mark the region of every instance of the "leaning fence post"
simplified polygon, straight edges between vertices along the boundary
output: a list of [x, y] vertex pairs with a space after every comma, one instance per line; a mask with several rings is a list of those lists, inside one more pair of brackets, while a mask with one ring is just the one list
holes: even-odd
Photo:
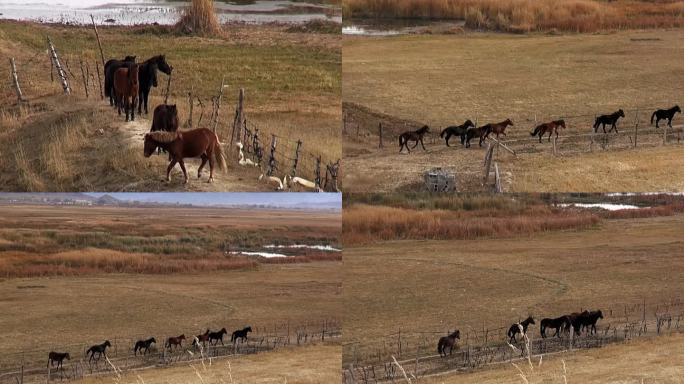
[[189, 111], [189, 115], [187, 124], [189, 128], [192, 128], [193, 120], [193, 107], [194, 103], [193, 102], [193, 96], [194, 84], [191, 88], [190, 92], [188, 92]]
[[81, 70], [83, 83], [85, 92], [86, 98], [89, 98], [89, 92], [87, 84], [87, 79], [84, 68], [82, 59], [79, 59], [80, 63], [80, 68]]
[[100, 73], [99, 62], [96, 61], [96, 67], [98, 79], [98, 83], [100, 91], [100, 95], [102, 100], [104, 99], [103, 89], [101, 77]]
[[16, 70], [15, 59], [12, 57], [10, 60], [11, 69], [13, 81], [15, 88], [18, 100], [22, 102], [25, 101], [23, 97], [23, 94], [20, 87]]
[[302, 144], [302, 140], [298, 140], [295, 152], [295, 156], [294, 161], [292, 172], [292, 177], [296, 177], [297, 168], [299, 160], [300, 150]]
[[[223, 90], [225, 86], [225, 75], [222, 79], [220, 91], [216, 103], [216, 110], [214, 123], [213, 127], [213, 131], [215, 134], [219, 120], [219, 112], [222, 99], [223, 91]], [[168, 88], [167, 90], [167, 95], [168, 93]], [[170, 78], [169, 76], [169, 80], [170, 82]], [[231, 142], [232, 144], [232, 139]]]
[[[231, 136], [231, 143], [231, 148], [237, 131], [238, 133], [242, 130], [237, 127], [242, 123], [244, 119], [243, 115], [244, 113], [243, 109], [244, 99], [244, 88], [240, 88], [239, 92], [238, 101], [236, 108], [235, 116], [234, 121], [233, 128]], [[239, 135], [238, 138], [239, 140]]]
[[49, 36], [47, 36], [48, 47], [51, 54], [52, 62], [55, 67], [60, 78], [61, 82], [64, 92], [64, 94], [69, 95], [71, 94], [71, 90], [67, 80], [66, 75], [60, 63], [56, 52], [51, 40]]
[[276, 163], [275, 156], [276, 150], [277, 138], [275, 134], [272, 134], [272, 138], [270, 152], [269, 164], [267, 174], [268, 176], [272, 176], [274, 172], [276, 167]]
[[104, 70], [105, 62], [105, 61], [102, 47], [99, 35], [93, 15], [91, 14], [90, 16], [96, 36], [101, 57], [102, 64]]
[[383, 148], [383, 129], [382, 122], [379, 122], [378, 126], [379, 132], [379, 148]]

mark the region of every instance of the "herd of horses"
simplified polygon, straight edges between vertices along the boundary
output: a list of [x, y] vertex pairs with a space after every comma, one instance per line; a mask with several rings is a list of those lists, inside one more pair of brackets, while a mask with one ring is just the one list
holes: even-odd
[[[450, 147], [450, 139], [455, 136], [460, 138], [461, 145], [470, 148], [472, 139], [478, 138], [480, 148], [487, 138], [494, 133], [497, 139], [502, 135], [506, 137], [506, 128], [514, 125], [510, 118], [498, 123], [491, 123], [478, 127], [470, 120], [466, 120], [462, 125], [447, 127], [441, 131], [440, 137], [445, 139], [446, 145]], [[430, 132], [429, 126], [426, 125], [417, 130], [404, 132], [399, 137], [399, 153], [406, 149], [408, 154], [420, 144], [425, 151], [423, 137]], [[593, 129], [597, 133], [600, 126], [605, 134], [613, 131], [618, 132], [617, 125], [619, 119], [625, 117], [624, 111], [620, 109], [613, 113], [597, 117], [594, 122]], [[540, 124], [530, 132], [530, 136], [538, 136], [540, 144], [544, 136], [548, 134], [549, 143], [553, 134], [558, 138], [560, 128], [566, 128], [566, 122], [561, 119]], [[657, 109], [651, 116], [651, 124], [659, 128], [660, 120], [667, 120], [668, 126], [672, 128], [672, 121], [677, 113], [682, 113], [680, 106], [676, 105], [669, 109]], [[414, 142], [413, 146], [409, 148], [409, 142]], [[606, 125], [611, 128], [606, 131]]]
[[[178, 113], [176, 105], [160, 104], [154, 108], [151, 130], [144, 137], [144, 156], [149, 157], [155, 152], [167, 152], [169, 156], [169, 164], [167, 168], [166, 181], [170, 181], [170, 172], [178, 163], [183, 173], [185, 184], [189, 179], [184, 162], [184, 158], [201, 158], [201, 163], [196, 177], [201, 178], [205, 165], [209, 163], [209, 182], [214, 181], [214, 170], [215, 164], [220, 170], [227, 169], [225, 156], [218, 136], [211, 130], [204, 128], [194, 129], [182, 132], [178, 130], [179, 126]], [[116, 107], [119, 114], [124, 110], [126, 117], [126, 121], [134, 121], [136, 104], [139, 115], [148, 114], [148, 101], [151, 88], [158, 86], [157, 70], [171, 76], [173, 68], [166, 60], [166, 55], [157, 55], [141, 63], [136, 63], [136, 56], [127, 56], [122, 59], [111, 59], [105, 63], [105, 94], [109, 99], [110, 105]]]
[[[193, 338], [192, 348], [199, 348], [201, 343], [203, 348], [208, 344], [214, 346], [219, 344], [224, 345], [223, 339], [227, 332], [226, 327], [214, 333], [208, 329], [203, 333]], [[101, 344], [94, 345], [87, 349], [85, 353], [89, 363], [93, 362], [97, 363], [102, 356], [106, 357], [106, 352], [107, 348], [112, 346], [108, 339]], [[63, 367], [64, 360], [70, 360], [71, 356], [68, 352], [57, 352], [51, 351], [48, 355], [48, 368], [57, 366], [57, 370]], [[155, 337], [144, 340], [138, 340], [134, 345], [133, 349], [135, 357], [140, 351], [141, 355], [146, 355], [149, 351], [153, 344], [157, 343]], [[246, 327], [234, 331], [231, 336], [231, 343], [246, 342], [249, 334], [252, 330], [251, 326]], [[174, 350], [178, 348], [182, 348], [182, 344], [186, 337], [183, 333], [179, 336], [171, 337], [167, 338], [164, 348], [170, 350]]]
[[[540, 321], [540, 335], [543, 339], [548, 337], [546, 331], [550, 329], [556, 330], [552, 337], [560, 338], [564, 334], [569, 334], [572, 332], [579, 337], [584, 330], [590, 334], [597, 334], [596, 325], [599, 319], [603, 319], [603, 314], [601, 310], [591, 311], [585, 310], [554, 318], [545, 318]], [[511, 325], [507, 332], [508, 344], [516, 344], [518, 341], [518, 335], [526, 336], [530, 325], [536, 325], [534, 317], [530, 316], [524, 320]], [[457, 329], [452, 333], [439, 339], [437, 349], [441, 357], [445, 357], [452, 354], [454, 347], [457, 347], [457, 341], [460, 340], [460, 331]]]

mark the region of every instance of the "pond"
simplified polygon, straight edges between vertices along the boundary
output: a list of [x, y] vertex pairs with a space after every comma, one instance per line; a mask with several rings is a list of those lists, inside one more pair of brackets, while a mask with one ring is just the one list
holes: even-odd
[[[188, 5], [188, 1], [138, 0], [39, 0], [32, 1], [7, 0], [0, 0], [0, 19], [30, 20], [42, 22], [80, 24], [90, 23], [91, 13], [99, 24], [132, 25], [157, 23], [164, 25], [174, 24], [180, 16], [182, 9]], [[298, 24], [314, 20], [329, 20], [341, 23], [340, 9], [320, 1], [312, 0], [305, 2], [290, 0], [256, 0], [252, 1], [215, 1], [215, 7], [221, 23], [238, 22], [253, 24], [276, 23]]]
[[647, 207], [641, 207], [633, 205], [624, 204], [608, 203], [574, 203], [570, 204], [559, 204], [559, 206], [564, 207], [575, 207], [591, 209], [594, 208], [598, 209], [602, 209], [612, 211], [630, 209], [636, 209], [649, 208]]
[[418, 34], [431, 32], [438, 33], [464, 27], [465, 23], [463, 21], [425, 20], [412, 19], [406, 20], [390, 20], [352, 19], [345, 22], [342, 29], [342, 33], [346, 35], [367, 36], [390, 36], [410, 34]]

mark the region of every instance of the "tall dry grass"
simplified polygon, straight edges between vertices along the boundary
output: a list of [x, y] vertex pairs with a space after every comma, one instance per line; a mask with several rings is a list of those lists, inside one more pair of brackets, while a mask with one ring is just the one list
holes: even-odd
[[592, 0], [408, 0], [346, 0], [343, 5], [344, 17], [447, 19], [465, 20], [466, 26], [471, 28], [512, 32], [522, 32], [556, 30], [579, 32], [590, 32], [609, 29], [680, 27], [684, 26], [684, 1], [637, 1], [603, 2]]
[[418, 210], [381, 206], [371, 206], [360, 204], [345, 208], [343, 216], [343, 241], [345, 245], [362, 244], [380, 240], [427, 239], [443, 240], [454, 239], [471, 239], [483, 237], [501, 237], [555, 230], [588, 228], [601, 222], [599, 216], [590, 212], [559, 210], [539, 206], [522, 213], [503, 216], [479, 215], [455, 211], [437, 210]]
[[190, 6], [185, 9], [180, 19], [176, 25], [177, 29], [183, 32], [203, 36], [218, 36], [222, 34], [222, 30], [215, 11], [213, 0], [192, 0]]

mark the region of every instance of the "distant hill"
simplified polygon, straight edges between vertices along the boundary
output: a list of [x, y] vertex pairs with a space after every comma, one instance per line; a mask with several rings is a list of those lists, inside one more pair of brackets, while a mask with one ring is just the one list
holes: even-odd
[[105, 195], [98, 198], [84, 193], [0, 193], [0, 202], [31, 203], [44, 203], [77, 202], [110, 205], [117, 205], [121, 203], [121, 201], [109, 195]]

